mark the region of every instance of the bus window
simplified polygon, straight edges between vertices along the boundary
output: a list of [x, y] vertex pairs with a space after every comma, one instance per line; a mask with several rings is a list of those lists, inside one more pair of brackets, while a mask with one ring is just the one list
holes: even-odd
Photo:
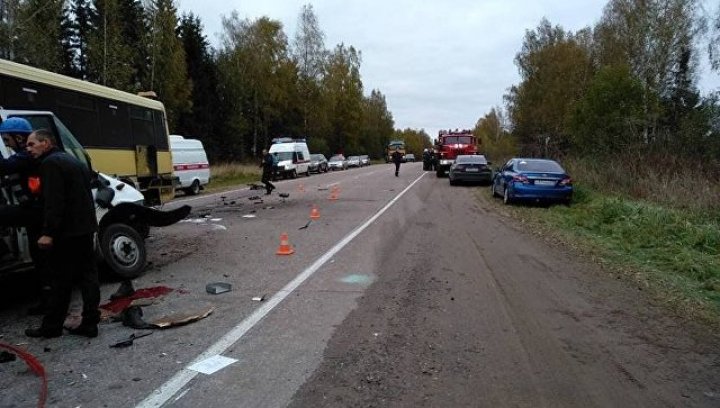
[[131, 106], [130, 109], [130, 114], [131, 126], [133, 137], [133, 141], [135, 145], [154, 145], [155, 139], [153, 136], [154, 132], [153, 127], [153, 118], [152, 111], [146, 108]]

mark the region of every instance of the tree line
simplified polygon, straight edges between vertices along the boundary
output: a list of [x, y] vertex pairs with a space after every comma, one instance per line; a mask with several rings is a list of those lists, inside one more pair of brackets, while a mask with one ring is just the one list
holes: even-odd
[[[570, 154], [580, 157], [626, 154], [665, 154], [716, 161], [720, 154], [720, 94], [716, 91], [702, 97], [697, 87], [698, 67], [702, 58], [708, 58], [715, 72], [720, 74], [720, 11], [707, 10], [698, 0], [610, 0], [604, 8], [602, 16], [596, 25], [572, 32], [543, 19], [535, 29], [526, 31], [522, 47], [515, 58], [522, 82], [511, 87], [504, 97], [506, 108], [495, 107], [477, 122], [475, 131], [492, 150], [504, 153], [518, 148], [525, 155], [558, 157]], [[709, 46], [704, 48], [702, 39], [709, 39]]]
[[360, 70], [362, 59], [360, 49], [341, 43], [331, 49], [325, 48], [324, 35], [311, 5], [303, 6], [299, 14], [297, 32], [290, 40], [280, 22], [266, 17], [251, 20], [238, 18], [237, 11], [222, 19], [221, 46], [214, 48], [208, 43], [200, 18], [190, 13], [179, 16], [174, 0], [0, 0], [0, 57], [129, 92], [154, 91], [166, 108], [170, 132], [202, 139], [212, 160], [243, 161], [255, 156], [276, 137], [306, 138], [312, 152], [381, 155], [394, 133], [394, 121], [383, 94], [375, 88], [365, 96]]

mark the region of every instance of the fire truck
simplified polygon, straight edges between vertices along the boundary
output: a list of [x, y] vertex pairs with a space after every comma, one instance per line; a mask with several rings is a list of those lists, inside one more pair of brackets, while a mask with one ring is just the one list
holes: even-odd
[[473, 155], [478, 154], [479, 140], [473, 134], [471, 130], [459, 130], [440, 130], [437, 138], [435, 142], [434, 148], [436, 171], [437, 177], [442, 177], [447, 173], [451, 165], [458, 155]]

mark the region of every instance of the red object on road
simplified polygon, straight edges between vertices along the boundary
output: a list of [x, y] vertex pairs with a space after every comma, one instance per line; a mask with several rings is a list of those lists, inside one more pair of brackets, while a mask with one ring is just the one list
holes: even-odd
[[44, 408], [46, 402], [48, 390], [48, 386], [46, 374], [44, 367], [40, 361], [36, 357], [24, 350], [15, 346], [3, 343], [0, 343], [0, 347], [10, 351], [22, 359], [30, 369], [33, 372], [40, 378], [42, 383], [38, 401], [38, 408]]
[[130, 306], [133, 301], [137, 299], [151, 298], [155, 298], [163, 296], [175, 290], [165, 286], [158, 286], [156, 287], [145, 288], [136, 290], [132, 295], [125, 297], [115, 299], [105, 304], [98, 306], [102, 309], [114, 314], [118, 314]]

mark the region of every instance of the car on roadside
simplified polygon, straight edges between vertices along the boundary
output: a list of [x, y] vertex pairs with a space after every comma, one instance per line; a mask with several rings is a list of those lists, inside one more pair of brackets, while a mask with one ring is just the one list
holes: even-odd
[[328, 171], [328, 161], [323, 154], [311, 154], [310, 171], [319, 173]]
[[558, 162], [549, 159], [531, 158], [512, 158], [495, 173], [491, 187], [492, 195], [502, 197], [505, 204], [522, 201], [544, 202], [560, 202], [568, 205], [572, 202], [573, 190], [573, 182], [571, 178]]
[[403, 158], [405, 162], [415, 162], [416, 160], [414, 154], [410, 153], [406, 154]]
[[370, 165], [370, 159], [368, 155], [361, 155], [360, 158], [361, 166], [365, 166]]
[[331, 170], [345, 170], [348, 168], [347, 159], [342, 154], [338, 154], [331, 157], [328, 161], [328, 168]]
[[360, 156], [350, 156], [347, 158], [347, 162], [348, 168], [351, 167], [361, 167], [361, 165]]
[[492, 163], [488, 161], [484, 155], [458, 155], [450, 167], [448, 175], [450, 185], [455, 185], [464, 182], [474, 182], [488, 184], [492, 183], [493, 172], [490, 166]]

